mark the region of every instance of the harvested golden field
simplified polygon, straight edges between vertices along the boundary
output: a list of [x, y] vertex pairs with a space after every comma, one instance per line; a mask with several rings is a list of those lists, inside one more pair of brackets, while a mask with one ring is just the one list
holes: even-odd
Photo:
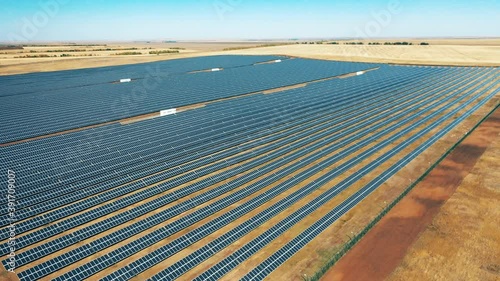
[[320, 45], [301, 45], [281, 46], [233, 51], [229, 52], [236, 54], [275, 54], [309, 58], [333, 60], [404, 64], [427, 65], [473, 66], [500, 66], [500, 45], [476, 46], [454, 45], [407, 46], [381, 45], [330, 45], [322, 44]]
[[[361, 40], [365, 45], [343, 45], [354, 40], [338, 41], [341, 45], [322, 44], [296, 44], [302, 42], [280, 41], [242, 41], [226, 42], [220, 41], [164, 43], [156, 42], [147, 43], [143, 42], [104, 43], [72, 46], [57, 44], [38, 46], [34, 45], [27, 47], [23, 50], [6, 50], [0, 51], [0, 75], [5, 75], [107, 66], [131, 64], [201, 56], [232, 54], [275, 54], [320, 59], [346, 61], [377, 62], [401, 64], [436, 65], [473, 66], [500, 66], [500, 39], [382, 39], [378, 40]], [[413, 46], [404, 46], [366, 45], [371, 42], [377, 42], [382, 44], [387, 41], [392, 42], [404, 41], [413, 43]], [[179, 53], [148, 54], [150, 51], [174, 51], [178, 49]], [[46, 55], [51, 57], [32, 57], [18, 58], [26, 55]], [[125, 52], [136, 52], [142, 54], [128, 55], [116, 55]], [[417, 46], [421, 42], [429, 42], [431, 46]], [[52, 52], [56, 50], [61, 51], [67, 50], [67, 52]], [[71, 55], [61, 57], [61, 54]]]
[[213, 42], [152, 43], [133, 43], [129, 42], [121, 43], [104, 43], [96, 44], [90, 43], [78, 45], [57, 44], [43, 45], [31, 45], [27, 46], [22, 49], [0, 50], [0, 75], [9, 75], [27, 73], [98, 67], [132, 64], [202, 56], [216, 55], [225, 53], [224, 49], [239, 49], [251, 48], [267, 44], [281, 44], [278, 42], [274, 43], [266, 42], [218, 42]]

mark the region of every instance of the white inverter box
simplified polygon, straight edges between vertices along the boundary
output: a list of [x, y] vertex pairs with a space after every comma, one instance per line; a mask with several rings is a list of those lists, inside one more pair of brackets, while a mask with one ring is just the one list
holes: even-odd
[[163, 116], [175, 114], [177, 112], [176, 109], [177, 108], [172, 108], [174, 109], [162, 110], [160, 112], [160, 116]]
[[120, 83], [126, 83], [131, 82], [131, 79], [129, 78], [125, 79], [120, 79]]

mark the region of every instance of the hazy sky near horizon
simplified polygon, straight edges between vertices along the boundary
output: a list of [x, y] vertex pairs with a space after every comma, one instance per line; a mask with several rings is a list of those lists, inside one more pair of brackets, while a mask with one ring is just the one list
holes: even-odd
[[276, 1], [254, 0], [179, 0], [175, 1], [161, 0], [142, 1], [122, 0], [0, 0], [0, 41], [5, 42], [48, 41], [88, 41], [177, 40], [241, 39], [272, 39], [358, 37], [365, 38], [388, 37], [460, 37], [464, 36], [487, 37], [500, 36], [500, 1], [496, 0], [469, 1], [461, 0], [450, 1], [430, 0], [417, 1], [395, 0], [362, 0], [354, 1], [316, 0]]

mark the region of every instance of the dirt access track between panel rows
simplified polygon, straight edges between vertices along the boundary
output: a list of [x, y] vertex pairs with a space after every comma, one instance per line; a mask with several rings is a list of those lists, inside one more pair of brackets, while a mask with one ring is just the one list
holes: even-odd
[[385, 216], [335, 265], [320, 279], [325, 281], [384, 280], [395, 270], [402, 261], [411, 245], [417, 240], [419, 236], [431, 223], [433, 219], [440, 211], [441, 206], [452, 196], [463, 180], [470, 172], [486, 150], [500, 135], [500, 111], [498, 107], [487, 119], [461, 143], [419, 183], [415, 186], [413, 190], [404, 198]]

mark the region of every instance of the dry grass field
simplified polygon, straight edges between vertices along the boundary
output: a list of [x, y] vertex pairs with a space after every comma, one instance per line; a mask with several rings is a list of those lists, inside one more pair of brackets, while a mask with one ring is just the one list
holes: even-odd
[[500, 66], [500, 45], [471, 46], [465, 45], [434, 45], [426, 46], [414, 45], [410, 46], [360, 45], [330, 45], [322, 44], [320, 45], [303, 45], [281, 46], [233, 51], [229, 52], [236, 54], [277, 54], [308, 58], [347, 61], [355, 61], [400, 64], [425, 65], [475, 66]]
[[[30, 45], [21, 50], [0, 50], [0, 75], [7, 75], [36, 72], [40, 72], [97, 67], [140, 63], [201, 56], [224, 54], [226, 49], [250, 48], [267, 44], [271, 42], [193, 42], [171, 43], [141, 43], [125, 42], [123, 43], [84, 43], [72, 46], [65, 44]], [[170, 51], [171, 53], [150, 54], [150, 52], [163, 52]], [[37, 56], [49, 56], [47, 57], [35, 57]]]
[[[162, 42], [84, 43], [77, 46], [68, 46], [68, 44], [54, 44], [39, 46], [34, 45], [27, 47], [23, 50], [0, 50], [0, 75], [4, 75], [72, 69], [131, 64], [200, 56], [230, 54], [276, 54], [309, 58], [346, 61], [376, 62], [402, 64], [437, 65], [472, 66], [500, 66], [500, 39], [387, 39], [381, 40], [360, 41], [365, 45], [343, 45], [352, 41], [339, 41], [341, 45], [318, 44], [295, 44], [300, 42], [280, 41], [194, 42], [160, 43]], [[410, 42], [415, 45], [409, 46], [366, 45], [371, 42], [402, 42]], [[148, 54], [153, 51], [179, 51], [179, 53]], [[50, 57], [19, 58], [19, 56], [29, 56], [46, 55]], [[429, 42], [430, 46], [419, 46], [420, 42]], [[141, 54], [123, 55], [124, 52], [136, 52]], [[279, 46], [258, 47], [266, 45], [277, 45]], [[62, 52], [48, 52], [57, 50]], [[104, 49], [113, 49], [108, 52]], [[69, 56], [60, 56], [64, 54]]]

